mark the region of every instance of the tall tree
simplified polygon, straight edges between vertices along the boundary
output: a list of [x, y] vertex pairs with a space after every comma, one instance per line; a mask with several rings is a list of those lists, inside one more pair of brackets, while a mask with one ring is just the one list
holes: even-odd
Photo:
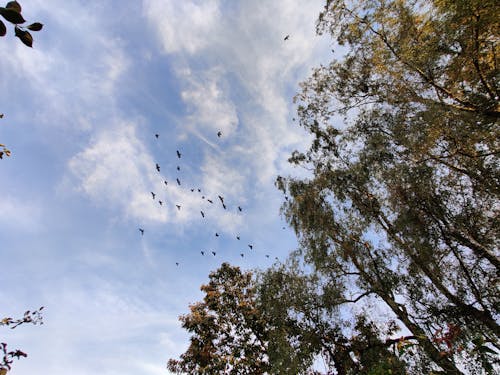
[[[322, 284], [318, 296], [331, 299], [330, 306], [345, 305], [348, 300], [355, 306], [374, 298], [391, 312], [390, 317], [424, 356], [432, 369], [450, 374], [467, 372], [467, 366], [493, 373], [500, 334], [497, 285], [500, 266], [498, 245], [500, 228], [499, 212], [499, 96], [498, 73], [500, 7], [496, 1], [482, 0], [362, 0], [329, 0], [319, 18], [318, 31], [330, 33], [348, 51], [343, 58], [318, 68], [302, 86], [302, 92], [298, 95], [300, 124], [313, 135], [313, 143], [307, 152], [294, 152], [290, 161], [313, 170], [312, 178], [278, 178], [277, 185], [293, 198], [284, 204], [284, 214], [298, 234], [302, 247], [301, 256]], [[371, 327], [376, 315], [374, 310], [363, 318], [361, 327]], [[290, 316], [303, 318], [303, 311]], [[406, 357], [409, 366], [415, 361]]]

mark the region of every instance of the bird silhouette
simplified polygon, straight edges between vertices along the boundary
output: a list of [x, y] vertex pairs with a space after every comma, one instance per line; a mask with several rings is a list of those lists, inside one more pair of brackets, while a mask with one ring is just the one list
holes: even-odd
[[214, 252], [213, 250], [212, 253], [215, 257], [216, 253], [215, 250]]
[[194, 188], [189, 190], [191, 190], [191, 192], [194, 192]]
[[240, 255], [243, 259], [244, 255], [242, 252]]
[[238, 209], [241, 213], [242, 210], [243, 209], [239, 206], [238, 205]]
[[209, 199], [207, 199], [208, 202], [212, 204], [213, 204], [213, 201]]
[[227, 208], [225, 204], [223, 202], [222, 204], [223, 207], [226, 211]]
[[178, 210], [179, 212], [181, 208], [181, 205], [176, 205], [176, 206]]
[[199, 190], [197, 191], [201, 193], [201, 189], [200, 188], [196, 189]]
[[160, 199], [159, 201], [159, 204], [162, 205], [163, 205], [163, 203]]
[[153, 192], [151, 192], [151, 194], [154, 201], [156, 194]]
[[222, 132], [220, 131], [219, 132], [218, 130], [217, 135], [219, 138], [222, 136]]
[[290, 35], [286, 35], [284, 38], [285, 41], [289, 39]]
[[223, 205], [224, 203], [224, 198], [222, 196], [218, 195], [218, 197], [220, 200]]
[[269, 258], [269, 256], [270, 255], [266, 254], [266, 258]]
[[176, 262], [176, 266], [179, 266], [179, 264], [180, 263]]
[[201, 255], [205, 256], [203, 255], [205, 254], [204, 251], [201, 251]]
[[139, 230], [142, 236], [143, 234], [144, 236], [144, 229], [140, 228], [139, 229]]
[[164, 183], [167, 187], [168, 186], [168, 182], [165, 180], [164, 179]]
[[240, 237], [238, 236], [235, 237], [237, 238], [235, 239], [240, 240]]
[[249, 244], [248, 247], [251, 249], [253, 249], [253, 245]]
[[219, 235], [216, 231], [215, 236], [218, 237], [219, 237]]
[[177, 166], [177, 170], [180, 171], [180, 166]]
[[205, 196], [204, 195], [200, 198], [205, 199]]
[[156, 163], [156, 169], [159, 173], [160, 171], [160, 167], [158, 163]]
[[176, 180], [179, 186], [181, 185], [181, 183], [179, 179], [177, 177]]
[[155, 134], [155, 136], [158, 140], [159, 137], [159, 134]]
[[205, 215], [203, 211], [200, 211], [201, 214], [204, 219]]
[[180, 160], [181, 157], [181, 154], [177, 149], [176, 154], [177, 152], [177, 156]]

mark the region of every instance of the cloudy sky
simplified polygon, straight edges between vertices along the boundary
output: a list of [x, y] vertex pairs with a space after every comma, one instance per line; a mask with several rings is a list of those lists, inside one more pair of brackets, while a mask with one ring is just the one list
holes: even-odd
[[[178, 315], [188, 312], [188, 305], [202, 297], [199, 287], [224, 260], [247, 269], [267, 267], [296, 247], [294, 236], [278, 213], [283, 197], [273, 185], [277, 174], [304, 173], [288, 166], [287, 159], [293, 149], [304, 149], [309, 137], [292, 121], [296, 111], [292, 98], [313, 67], [331, 58], [330, 40], [315, 36], [315, 21], [322, 7], [323, 0], [154, 0], [132, 1], [22, 0], [23, 13], [28, 22], [41, 21], [45, 28], [34, 35], [34, 49], [27, 48], [14, 37], [12, 28], [0, 42], [0, 114], [0, 141], [12, 151], [12, 157], [0, 160], [0, 316], [21, 316], [25, 310], [45, 306], [43, 326], [21, 326], [14, 330], [1, 328], [0, 340], [28, 352], [29, 357], [15, 363], [12, 375], [50, 374], [57, 375], [96, 373], [106, 375], [167, 374], [166, 361], [184, 352], [189, 339], [178, 323]], [[225, 210], [217, 196], [224, 196]]]

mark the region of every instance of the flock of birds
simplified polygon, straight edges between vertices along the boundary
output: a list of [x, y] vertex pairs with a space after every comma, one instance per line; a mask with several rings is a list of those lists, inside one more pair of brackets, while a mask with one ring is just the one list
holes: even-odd
[[[221, 207], [225, 210], [229, 209], [228, 208], [224, 199], [223, 195], [217, 195], [217, 198], [220, 203]], [[165, 205], [163, 201], [159, 199], [157, 200], [157, 194], [152, 191], [150, 193], [153, 200], [156, 200], [160, 206]], [[218, 254], [214, 251], [209, 251], [201, 250], [200, 252], [201, 256], [211, 253], [214, 257]], [[201, 195], [201, 198], [211, 204], [217, 204], [213, 202], [216, 199], [211, 199], [205, 196], [206, 195]], [[161, 166], [157, 163], [155, 163], [156, 172], [161, 173]], [[195, 192], [202, 193], [202, 190], [199, 188], [191, 188], [190, 191]], [[182, 153], [178, 150], [176, 150], [176, 154], [179, 161], [182, 157]], [[175, 180], [178, 186], [181, 186], [181, 181], [179, 175]], [[143, 237], [145, 233], [145, 228], [137, 228]], [[178, 211], [181, 211], [182, 205], [178, 204], [174, 204]], [[247, 246], [251, 251], [254, 247], [254, 245], [248, 242]], [[205, 212], [202, 210], [200, 210], [200, 214], [203, 219], [205, 218]], [[219, 130], [216, 137], [221, 138], [223, 133]], [[236, 209], [240, 212], [244, 210], [239, 204]], [[284, 37], [284, 41], [288, 41], [291, 35], [287, 35]], [[176, 169], [178, 172], [182, 170], [181, 169], [180, 165], [177, 165]], [[236, 240], [241, 241], [240, 235], [236, 235]], [[168, 186], [168, 181], [164, 180], [163, 182], [165, 186]], [[156, 133], [154, 138], [159, 139], [160, 135]], [[215, 237], [220, 237], [219, 232], [215, 232]], [[270, 254], [265, 254], [265, 258], [270, 258]], [[245, 254], [240, 252], [240, 256], [243, 258]], [[175, 262], [176, 266], [180, 265], [179, 261]], [[274, 258], [278, 261], [278, 256]], [[288, 199], [286, 195], [284, 199]], [[282, 227], [283, 230], [287, 228]]]
[[[228, 207], [224, 198], [222, 195], [217, 195], [217, 199], [212, 199], [202, 194], [202, 190], [199, 188], [190, 188], [190, 192], [201, 193], [201, 198], [212, 205], [219, 204], [224, 210], [228, 210]], [[158, 202], [161, 207], [166, 203], [159, 199], [159, 195], [151, 190], [150, 194], [152, 199]], [[217, 255], [216, 251], [210, 251], [200, 250], [201, 257], [211, 253], [214, 257]], [[176, 150], [177, 159], [180, 161], [183, 155], [179, 150]], [[182, 186], [180, 176], [177, 176], [175, 181], [178, 186]], [[159, 174], [161, 171], [161, 166], [157, 163], [155, 163], [155, 169]], [[145, 228], [140, 227], [138, 230], [143, 237], [145, 233]], [[174, 204], [178, 211], [181, 211], [183, 205], [179, 204]], [[248, 243], [247, 246], [251, 251], [255, 246], [251, 243]], [[240, 204], [235, 208], [240, 212], [244, 212]], [[205, 212], [200, 209], [200, 214], [203, 219], [205, 218]], [[222, 137], [222, 132], [218, 130], [217, 135], [218, 139]], [[241, 241], [241, 235], [235, 235], [236, 240]], [[181, 172], [181, 166], [177, 164], [176, 170]], [[168, 181], [163, 179], [163, 184], [167, 187], [168, 185]], [[219, 233], [215, 231], [215, 237], [222, 237]], [[159, 139], [160, 135], [155, 133], [155, 138]], [[242, 258], [245, 256], [244, 252], [239, 254]], [[176, 266], [180, 265], [179, 261], [175, 262]], [[270, 254], [266, 254], [265, 257], [270, 258]]]

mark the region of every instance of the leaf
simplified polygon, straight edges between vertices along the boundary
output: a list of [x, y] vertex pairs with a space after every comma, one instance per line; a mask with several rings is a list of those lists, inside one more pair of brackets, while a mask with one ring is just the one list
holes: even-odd
[[38, 22], [36, 22], [26, 27], [29, 28], [27, 29], [34, 31], [38, 31], [42, 30], [43, 26], [44, 25]]
[[25, 22], [25, 20], [21, 14], [17, 11], [14, 9], [10, 8], [6, 8], [0, 7], [0, 15], [1, 15], [8, 21], [14, 24], [21, 24]]
[[3, 368], [1, 368], [0, 371], [0, 375], [6, 375], [7, 373], [7, 369]]
[[26, 46], [31, 47], [32, 47], [33, 39], [31, 34], [27, 31], [21, 29], [16, 26], [15, 30], [15, 34]]
[[7, 31], [5, 24], [0, 19], [0, 36], [5, 36]]
[[13, 9], [17, 11], [19, 13], [21, 13], [22, 9], [21, 5], [16, 1], [11, 1], [7, 3], [6, 8], [9, 9]]

